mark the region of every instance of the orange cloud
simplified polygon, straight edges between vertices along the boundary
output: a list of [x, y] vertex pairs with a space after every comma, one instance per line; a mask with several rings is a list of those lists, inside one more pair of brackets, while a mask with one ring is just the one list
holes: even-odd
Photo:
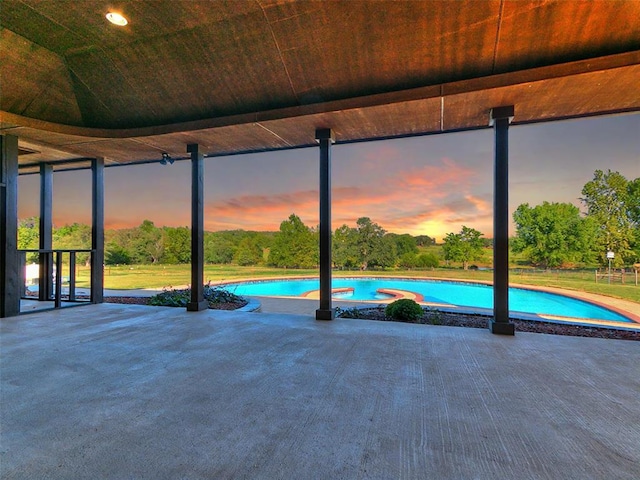
[[455, 185], [467, 187], [470, 185], [470, 181], [476, 173], [472, 169], [459, 165], [454, 161], [447, 158], [443, 158], [440, 165], [426, 165], [420, 169], [401, 172], [397, 177], [397, 181], [399, 185], [410, 188], [431, 188], [436, 189], [444, 185]]
[[480, 197], [475, 196], [471, 195], [468, 195], [464, 197], [475, 206], [478, 211], [483, 213], [492, 212], [492, 206], [490, 202]]
[[440, 238], [450, 231], [458, 231], [463, 223], [488, 233], [491, 226], [491, 217], [490, 194], [480, 195], [472, 191], [478, 180], [478, 172], [445, 158], [437, 165], [427, 165], [418, 169], [399, 172], [396, 176], [391, 176], [385, 184], [375, 186], [357, 199], [349, 199], [343, 204], [334, 201], [334, 218], [354, 219], [364, 215], [368, 216], [388, 230], [416, 234], [426, 234]]
[[[390, 164], [399, 163], [401, 151], [386, 147], [381, 151], [369, 152], [362, 175], [350, 181], [346, 176], [335, 178], [332, 193], [332, 209], [333, 229], [344, 224], [353, 226], [359, 217], [367, 216], [389, 231], [401, 233], [425, 234], [441, 238], [448, 232], [458, 231], [463, 223], [489, 234], [491, 226], [491, 213], [490, 194], [477, 193], [477, 184], [487, 180], [482, 177], [485, 172], [478, 172], [449, 158], [443, 158], [438, 163], [397, 171], [389, 170]], [[205, 204], [205, 229], [210, 230], [245, 229], [250, 230], [277, 230], [280, 223], [292, 213], [297, 214], [306, 225], [317, 226], [319, 219], [319, 194], [317, 189], [305, 189], [276, 194], [256, 193], [209, 201]], [[151, 204], [146, 206], [146, 213], [137, 213], [133, 209], [114, 212], [109, 215], [107, 228], [125, 228], [139, 225], [138, 216], [150, 219], [160, 225], [173, 225], [177, 221], [181, 225], [188, 223], [188, 203], [164, 204], [160, 211]], [[364, 185], [365, 171], [388, 171], [388, 175]]]
[[[208, 229], [214, 230], [239, 228], [261, 230], [273, 230], [278, 228], [280, 223], [293, 213], [299, 216], [306, 224], [315, 226], [319, 220], [319, 190], [306, 190], [283, 194], [267, 195], [247, 195], [210, 203], [205, 206], [205, 216]], [[367, 202], [366, 197], [358, 187], [340, 187], [333, 190], [333, 200], [332, 204], [334, 210], [345, 204]]]
[[[491, 209], [486, 195], [479, 195], [472, 191], [478, 175], [473, 169], [460, 165], [452, 159], [444, 158], [437, 164], [396, 172], [382, 182], [377, 182], [365, 188], [348, 185], [332, 188], [332, 207], [333, 229], [343, 224], [353, 225], [358, 217], [367, 216], [390, 231], [432, 235], [440, 238], [450, 231], [458, 231], [463, 223], [486, 232], [491, 220]], [[261, 230], [274, 230], [292, 213], [296, 213], [307, 225], [316, 226], [318, 222], [319, 194], [315, 188], [287, 193], [246, 195], [208, 203], [205, 210], [206, 228], [213, 230], [239, 228]], [[388, 157], [397, 153], [392, 150], [385, 154], [387, 169], [389, 164]], [[380, 151], [372, 159], [380, 159]]]

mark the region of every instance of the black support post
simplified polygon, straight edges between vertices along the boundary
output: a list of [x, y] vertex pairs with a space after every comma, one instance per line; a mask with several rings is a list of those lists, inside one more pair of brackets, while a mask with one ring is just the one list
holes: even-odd
[[495, 147], [494, 152], [494, 219], [493, 289], [494, 297], [494, 317], [489, 324], [490, 331], [495, 334], [514, 335], [515, 331], [514, 324], [509, 321], [509, 272], [508, 268], [509, 256], [508, 234], [509, 220], [508, 197], [508, 131], [509, 125], [514, 115], [514, 106], [504, 106], [491, 109], [490, 123], [494, 128]]
[[73, 251], [69, 253], [69, 289], [68, 300], [73, 303], [76, 299], [76, 252]]
[[18, 138], [11, 135], [0, 135], [0, 318], [15, 316], [20, 313], [20, 305], [21, 289], [25, 287], [21, 283], [22, 275], [20, 271], [20, 257], [17, 250], [17, 235], [18, 211], [17, 206], [18, 184]]
[[191, 205], [192, 219], [191, 242], [191, 297], [190, 301], [187, 305], [187, 311], [200, 311], [208, 308], [208, 303], [204, 298], [204, 289], [203, 285], [204, 277], [204, 166], [204, 159], [198, 144], [189, 144], [186, 151], [191, 154], [192, 174], [192, 194]]
[[55, 281], [54, 308], [60, 308], [62, 304], [62, 267], [63, 269], [62, 260], [62, 252], [59, 251], [55, 253], [55, 262], [56, 268]]
[[[40, 207], [39, 230], [39, 248], [42, 250], [52, 250], [52, 209], [53, 187], [53, 168], [51, 164], [40, 163]], [[53, 259], [51, 254], [40, 253], [39, 258], [39, 300], [42, 301], [50, 300], [52, 295]]]
[[97, 158], [92, 160], [91, 166], [92, 176], [92, 233], [91, 278], [91, 303], [102, 303], [104, 296], [104, 187], [104, 158]]
[[331, 229], [331, 146], [334, 141], [332, 129], [317, 129], [315, 137], [320, 146], [320, 173], [319, 196], [320, 210], [319, 241], [320, 254], [319, 258], [320, 268], [320, 305], [316, 312], [316, 320], [333, 320], [336, 312], [332, 307], [332, 276]]

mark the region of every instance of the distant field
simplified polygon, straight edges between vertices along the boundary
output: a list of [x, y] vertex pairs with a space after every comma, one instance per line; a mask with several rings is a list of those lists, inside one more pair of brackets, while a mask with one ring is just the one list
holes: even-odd
[[[610, 285], [603, 281], [595, 283], [593, 271], [557, 271], [547, 272], [538, 270], [514, 268], [509, 275], [511, 283], [554, 287], [600, 294], [630, 300], [640, 303], [640, 287], [633, 284], [633, 276], [629, 275], [627, 283], [623, 285], [618, 281]], [[175, 287], [190, 284], [190, 267], [186, 265], [141, 265], [139, 266], [105, 266], [105, 289], [129, 289]], [[238, 279], [273, 277], [318, 276], [318, 269], [281, 269], [269, 267], [243, 267], [232, 265], [205, 265], [205, 281], [217, 282]], [[484, 270], [471, 270], [465, 271], [459, 268], [441, 268], [433, 270], [401, 270], [397, 269], [386, 271], [334, 271], [334, 276], [406, 276], [485, 281], [492, 281], [492, 272]], [[88, 285], [89, 270], [85, 267], [78, 267], [78, 286]]]

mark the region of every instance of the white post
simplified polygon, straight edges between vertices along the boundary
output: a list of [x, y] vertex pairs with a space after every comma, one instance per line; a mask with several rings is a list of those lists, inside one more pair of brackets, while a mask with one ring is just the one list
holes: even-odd
[[608, 251], [606, 255], [609, 263], [608, 272], [608, 282], [610, 285], [611, 281], [611, 262], [615, 255], [613, 251]]

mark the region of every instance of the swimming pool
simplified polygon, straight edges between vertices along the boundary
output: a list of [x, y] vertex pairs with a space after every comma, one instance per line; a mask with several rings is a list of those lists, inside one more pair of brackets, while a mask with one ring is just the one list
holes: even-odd
[[[460, 282], [418, 279], [376, 278], [360, 278], [333, 278], [332, 288], [348, 288], [348, 291], [333, 295], [333, 299], [364, 301], [389, 300], [392, 296], [379, 293], [380, 289], [400, 290], [414, 293], [421, 297], [421, 302], [466, 307], [493, 308], [493, 291], [491, 286], [482, 284]], [[527, 289], [510, 287], [509, 292], [510, 311], [533, 314], [542, 314], [567, 317], [606, 320], [622, 322], [632, 322], [628, 318], [613, 311], [588, 302], [561, 295]], [[296, 279], [294, 280], [272, 280], [232, 283], [225, 285], [235, 293], [244, 296], [276, 296], [299, 297], [306, 293], [319, 289], [319, 279]]]

